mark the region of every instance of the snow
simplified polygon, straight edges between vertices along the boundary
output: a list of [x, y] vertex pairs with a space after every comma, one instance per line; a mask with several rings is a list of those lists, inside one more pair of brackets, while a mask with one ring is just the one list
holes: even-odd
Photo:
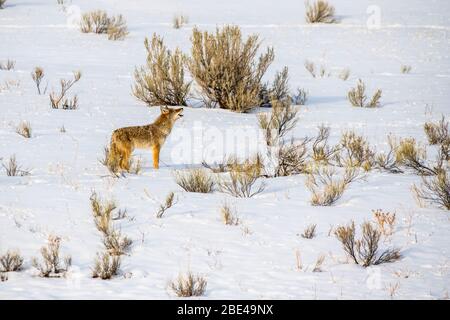
[[[410, 173], [396, 175], [372, 170], [363, 181], [354, 182], [333, 207], [312, 207], [304, 175], [267, 179], [264, 192], [250, 199], [235, 198], [217, 191], [211, 194], [185, 193], [174, 181], [172, 170], [200, 166], [202, 159], [217, 160], [228, 154], [249, 155], [262, 147], [255, 113], [239, 114], [217, 109], [185, 108], [185, 117], [177, 123], [161, 154], [162, 167], [157, 172], [152, 168], [150, 151], [138, 150], [134, 155], [143, 159], [143, 173], [114, 180], [99, 162], [112, 130], [119, 127], [150, 123], [159, 113], [159, 108], [148, 108], [132, 96], [133, 69], [145, 61], [144, 38], [155, 33], [162, 35], [170, 48], [178, 46], [187, 54], [190, 49], [190, 35], [194, 26], [209, 30], [223, 24], [239, 24], [245, 34], [258, 33], [266, 46], [275, 47], [276, 58], [267, 75], [267, 81], [286, 64], [289, 68], [291, 88], [307, 88], [310, 98], [300, 112], [300, 119], [293, 133], [294, 137], [312, 136], [322, 122], [331, 127], [331, 143], [336, 142], [344, 130], [353, 129], [366, 137], [377, 150], [387, 150], [387, 134], [415, 138], [424, 144], [423, 122], [449, 116], [450, 56], [450, 3], [444, 0], [424, 1], [376, 1], [382, 19], [379, 28], [367, 28], [369, 1], [332, 0], [341, 23], [330, 25], [306, 25], [303, 1], [281, 0], [276, 5], [270, 0], [225, 1], [191, 0], [72, 1], [65, 11], [52, 0], [10, 0], [0, 14], [0, 61], [11, 59], [17, 61], [14, 71], [0, 71], [0, 159], [6, 161], [14, 153], [20, 165], [31, 170], [31, 176], [9, 177], [0, 172], [0, 253], [17, 248], [25, 258], [24, 272], [8, 273], [9, 280], [0, 284], [0, 299], [157, 299], [176, 298], [166, 285], [181, 272], [191, 270], [208, 278], [205, 299], [447, 299], [450, 282], [449, 212], [432, 206], [420, 207], [413, 198], [411, 186], [420, 182], [420, 177]], [[372, 218], [371, 210], [379, 208], [396, 213], [397, 222], [394, 236], [382, 241], [382, 248], [400, 247], [403, 257], [400, 261], [365, 269], [350, 262], [329, 228], [354, 220], [357, 225]], [[101, 236], [95, 228], [90, 209], [89, 197], [93, 189], [103, 197], [116, 199], [120, 208], [127, 209], [128, 217], [115, 223], [134, 243], [129, 256], [124, 256], [120, 276], [108, 281], [90, 278], [96, 253], [102, 250]], [[124, 14], [131, 34], [123, 41], [108, 41], [105, 36], [81, 33], [73, 24], [78, 8], [83, 12], [102, 8], [113, 14]], [[51, 110], [47, 95], [38, 95], [29, 74], [36, 65], [44, 68], [49, 91], [57, 89], [59, 78], [70, 78], [72, 70], [82, 70], [82, 78], [71, 90], [79, 96], [79, 110]], [[73, 266], [65, 279], [46, 279], [38, 277], [29, 260], [37, 256], [50, 233], [62, 237], [62, 253], [72, 255]], [[382, 107], [374, 110], [351, 108], [345, 96], [359, 77], [367, 83], [369, 92], [382, 88]], [[226, 226], [221, 221], [218, 210], [225, 200], [234, 206], [243, 222], [241, 226]], [[306, 59], [325, 65], [333, 73], [330, 78], [312, 78], [303, 65]], [[179, 202], [160, 219], [154, 217], [159, 205], [170, 191], [174, 191]], [[15, 133], [15, 127], [24, 119], [32, 124], [33, 138], [26, 139]], [[172, 16], [179, 13], [189, 16], [189, 24], [178, 30], [172, 28]], [[317, 237], [311, 240], [300, 237], [305, 227], [317, 223]], [[311, 272], [316, 260], [322, 254], [326, 256], [321, 272]], [[344, 67], [351, 70], [350, 78], [344, 82], [336, 76]], [[400, 74], [401, 64], [413, 66], [410, 74]], [[303, 269], [296, 269], [296, 252], [300, 253]], [[235, 139], [239, 132], [246, 132], [249, 141]], [[430, 158], [436, 153], [436, 148], [428, 147]]]

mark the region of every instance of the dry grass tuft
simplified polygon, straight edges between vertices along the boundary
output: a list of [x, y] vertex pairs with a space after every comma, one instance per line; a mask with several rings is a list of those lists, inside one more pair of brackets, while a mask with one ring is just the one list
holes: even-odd
[[419, 200], [423, 200], [430, 203], [434, 204], [440, 207], [445, 209], [450, 210], [450, 178], [449, 173], [441, 169], [435, 176], [428, 178], [422, 176], [422, 183], [419, 187], [415, 185], [413, 187], [413, 191], [415, 195]]
[[9, 158], [9, 159], [8, 163], [2, 163], [2, 165], [6, 172], [7, 176], [25, 176], [30, 175], [30, 170], [24, 169], [17, 163], [15, 155], [14, 155]]
[[341, 71], [338, 76], [341, 80], [346, 81], [347, 81], [350, 76], [351, 72], [349, 68], [346, 68], [342, 70]]
[[45, 94], [47, 88], [45, 88], [42, 92], [40, 86], [43, 79], [45, 75], [44, 70], [43, 68], [39, 67], [35, 67], [35, 68], [31, 74], [31, 76], [36, 85], [38, 92], [39, 96], [41, 93]]
[[65, 275], [71, 265], [71, 256], [66, 256], [63, 262], [60, 258], [60, 248], [61, 238], [51, 235], [48, 238], [48, 245], [41, 248], [41, 253], [43, 261], [42, 263], [35, 258], [33, 258], [32, 263], [33, 267], [39, 270], [41, 277], [61, 277]]
[[147, 51], [147, 61], [146, 65], [135, 69], [134, 75], [135, 81], [133, 89], [133, 95], [150, 106], [168, 105], [173, 106], [181, 105], [186, 106], [191, 84], [191, 82], [186, 82], [184, 73], [186, 57], [178, 48], [173, 52], [167, 49], [162, 38], [154, 34], [151, 41], [146, 38], [144, 43]]
[[0, 256], [0, 272], [7, 272], [20, 271], [23, 264], [24, 259], [23, 258], [18, 251], [10, 251], [8, 250], [5, 254]]
[[316, 224], [312, 224], [308, 226], [307, 226], [301, 235], [301, 237], [307, 239], [311, 239], [315, 237], [316, 235], [316, 229], [317, 225]]
[[107, 253], [101, 253], [103, 254], [98, 254], [95, 263], [94, 267], [92, 271], [92, 278], [99, 278], [103, 280], [108, 280], [115, 276], [119, 274], [121, 262], [121, 256], [112, 256]]
[[312, 271], [315, 272], [322, 272], [322, 266], [325, 260], [325, 255], [321, 254], [317, 259], [315, 263], [314, 267]]
[[24, 121], [19, 124], [16, 129], [16, 133], [26, 138], [31, 138], [32, 136], [32, 130], [30, 122]]
[[297, 88], [297, 90], [296, 94], [293, 95], [292, 100], [293, 104], [296, 105], [305, 105], [308, 99], [308, 95], [309, 95], [308, 91], [302, 88]]
[[223, 221], [225, 225], [230, 225], [234, 226], [239, 225], [241, 221], [240, 220], [235, 209], [231, 208], [231, 206], [226, 203], [224, 203], [220, 209], [220, 213], [222, 220]]
[[308, 177], [305, 184], [307, 188], [311, 191], [312, 195], [310, 202], [314, 206], [330, 206], [340, 199], [344, 192], [350, 184], [358, 178], [358, 171], [354, 168], [346, 167], [343, 177], [339, 179], [336, 176], [336, 171], [329, 167], [318, 167], [308, 174]]
[[266, 185], [263, 181], [257, 188], [257, 182], [260, 176], [261, 176], [262, 164], [260, 156], [256, 155], [254, 158], [250, 158], [236, 164], [230, 168], [229, 174], [229, 178], [219, 177], [218, 184], [220, 191], [225, 192], [235, 197], [252, 197], [264, 191]]
[[113, 215], [113, 211], [117, 208], [115, 200], [105, 200], [100, 198], [94, 190], [91, 194], [90, 199], [92, 212], [97, 229], [101, 232], [106, 236], [112, 234], [113, 229], [112, 225]]
[[109, 40], [122, 40], [129, 34], [128, 29], [124, 17], [120, 15], [109, 17], [105, 11], [99, 10], [84, 13], [81, 20], [80, 27], [81, 32], [86, 33], [107, 34]]
[[336, 23], [336, 20], [334, 16], [335, 12], [335, 8], [326, 1], [322, 0], [318, 0], [311, 5], [307, 0], [305, 4], [306, 12], [305, 19], [307, 23]]
[[214, 186], [215, 184], [213, 179], [208, 172], [202, 169], [192, 169], [185, 171], [175, 171], [174, 174], [176, 183], [186, 191], [189, 192], [206, 193], [210, 193], [214, 191]]
[[207, 284], [207, 280], [203, 277], [199, 275], [195, 275], [191, 272], [186, 273], [188, 274], [182, 275], [180, 274], [177, 279], [171, 282], [170, 287], [175, 293], [178, 297], [189, 297], [200, 296], [204, 295], [206, 288]]
[[409, 74], [411, 72], [412, 68], [410, 65], [401, 65], [400, 70], [402, 74]]
[[0, 62], [0, 70], [7, 70], [5, 71], [13, 70], [15, 66], [16, 62], [13, 60], [9, 60], [9, 59], [5, 62]]
[[49, 95], [51, 107], [55, 109], [73, 110], [78, 108], [78, 99], [76, 95], [72, 98], [67, 98], [66, 96], [69, 90], [74, 84], [80, 80], [81, 76], [81, 71], [73, 71], [73, 79], [69, 80], [61, 79], [60, 82], [60, 92], [58, 93], [53, 92]]
[[258, 58], [257, 53], [260, 46], [258, 35], [251, 35], [244, 41], [240, 28], [236, 26], [226, 26], [221, 29], [217, 28], [215, 33], [203, 32], [196, 28], [193, 29], [191, 57], [188, 64], [192, 76], [201, 89], [201, 93], [209, 100], [211, 105], [216, 105], [221, 108], [239, 112], [245, 112], [259, 104], [260, 100], [259, 94], [262, 85], [261, 80], [274, 58], [274, 50], [270, 48]]
[[355, 239], [355, 225], [353, 221], [349, 225], [338, 227], [335, 231], [335, 235], [342, 244], [344, 250], [353, 260], [357, 264], [367, 267], [371, 265], [378, 265], [384, 263], [389, 263], [401, 259], [400, 250], [395, 248], [385, 250], [380, 253], [378, 249], [381, 233], [368, 222], [363, 223], [361, 227], [362, 229], [362, 236], [359, 240]]
[[160, 207], [157, 212], [156, 217], [158, 218], [162, 218], [166, 211], [167, 210], [173, 206], [177, 201], [173, 199], [175, 199], [175, 194], [172, 192], [171, 192], [166, 196], [165, 203], [160, 205]]
[[395, 223], [396, 219], [396, 214], [378, 209], [376, 210], [372, 210], [375, 222], [376, 222], [379, 231], [385, 236], [391, 236], [394, 232]]
[[107, 30], [108, 40], [121, 40], [125, 39], [128, 34], [129, 34], [126, 22], [122, 15], [117, 16], [109, 18], [109, 22]]
[[173, 18], [173, 28], [178, 29], [182, 28], [185, 24], [189, 23], [189, 17], [185, 15], [179, 14], [180, 15], [175, 15]]
[[127, 254], [130, 250], [132, 244], [132, 240], [126, 236], [122, 236], [120, 231], [112, 230], [108, 234], [104, 234], [103, 243], [109, 255], [114, 256], [118, 256]]
[[375, 108], [380, 106], [380, 99], [383, 92], [379, 89], [376, 91], [369, 102], [367, 102], [366, 89], [365, 83], [360, 79], [359, 79], [356, 87], [351, 89], [348, 93], [348, 99], [352, 105], [352, 106], [357, 107], [371, 108]]
[[442, 116], [441, 120], [436, 123], [430, 122], [426, 122], [424, 125], [424, 130], [430, 145], [435, 145], [450, 144], [450, 140], [449, 123], [445, 118], [445, 116]]
[[395, 145], [395, 161], [398, 165], [406, 167], [413, 170], [420, 175], [436, 175], [440, 171], [442, 167], [442, 163], [438, 163], [438, 167], [432, 167], [426, 163], [426, 149], [422, 146], [416, 142], [414, 138], [404, 138], [397, 142], [393, 142]]
[[340, 149], [341, 153], [337, 159], [340, 165], [352, 167], [362, 167], [365, 171], [369, 171], [373, 167], [375, 163], [375, 152], [371, 149], [369, 144], [367, 140], [362, 136], [357, 135], [354, 131], [347, 131], [342, 135], [340, 143]]

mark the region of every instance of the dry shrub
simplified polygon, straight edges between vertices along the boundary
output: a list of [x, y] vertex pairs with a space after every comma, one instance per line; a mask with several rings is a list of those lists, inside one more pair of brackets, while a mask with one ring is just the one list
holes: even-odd
[[175, 29], [179, 29], [185, 25], [185, 24], [189, 23], [189, 19], [188, 16], [184, 15], [175, 15], [173, 18], [173, 26]]
[[259, 155], [257, 155], [253, 158], [245, 159], [243, 162], [237, 163], [229, 170], [229, 178], [219, 177], [218, 182], [219, 191], [225, 192], [236, 197], [252, 197], [262, 192], [266, 186], [264, 182], [260, 183], [257, 187], [257, 181], [261, 175], [262, 165], [261, 159]]
[[323, 124], [318, 127], [318, 134], [312, 140], [311, 154], [310, 156], [313, 161], [320, 164], [329, 164], [332, 159], [335, 158], [339, 150], [339, 146], [330, 146], [328, 142], [330, 134], [330, 127], [327, 127]]
[[445, 116], [442, 116], [441, 120], [437, 123], [429, 122], [425, 123], [424, 128], [428, 141], [432, 145], [440, 145], [440, 157], [444, 160], [450, 160], [450, 143], [449, 122], [445, 120]]
[[134, 96], [150, 106], [166, 105], [175, 106], [181, 105], [186, 106], [190, 88], [192, 82], [186, 82], [184, 74], [184, 68], [186, 61], [186, 57], [178, 48], [173, 52], [167, 49], [162, 38], [154, 34], [150, 43], [146, 37], [144, 44], [147, 51], [147, 61], [146, 65], [135, 69], [134, 75], [135, 81], [133, 92]]
[[45, 88], [42, 92], [40, 86], [43, 79], [45, 75], [44, 70], [43, 68], [39, 67], [35, 67], [35, 68], [31, 74], [31, 76], [36, 85], [38, 92], [39, 96], [41, 93], [45, 94], [47, 88]]
[[310, 202], [314, 206], [328, 206], [333, 205], [336, 201], [340, 199], [349, 184], [356, 180], [358, 177], [358, 172], [355, 168], [347, 167], [342, 178], [336, 178], [336, 171], [329, 167], [318, 167], [308, 174], [308, 177], [305, 184], [307, 188], [311, 191], [312, 195]]
[[99, 278], [103, 280], [108, 280], [115, 276], [119, 273], [121, 262], [121, 256], [112, 256], [107, 253], [103, 253], [97, 255], [92, 273], [92, 278]]
[[256, 57], [260, 44], [258, 35], [251, 35], [244, 42], [239, 26], [226, 26], [221, 29], [217, 28], [215, 33], [203, 32], [194, 27], [192, 38], [192, 56], [189, 61], [189, 69], [194, 79], [200, 87], [203, 95], [213, 104], [223, 108], [238, 112], [245, 112], [258, 105], [262, 78], [274, 58], [274, 50], [270, 48], [258, 58]]
[[322, 272], [322, 266], [325, 260], [325, 255], [321, 254], [317, 259], [315, 263], [314, 267], [312, 271], [315, 272]]
[[359, 78], [356, 88], [352, 88], [348, 93], [348, 99], [352, 105], [352, 106], [356, 107], [375, 108], [380, 106], [380, 100], [382, 93], [381, 89], [377, 89], [369, 102], [367, 102], [366, 89], [365, 83]]
[[90, 199], [92, 212], [97, 229], [101, 232], [106, 236], [112, 234], [113, 228], [112, 224], [113, 216], [113, 212], [117, 207], [115, 201], [110, 199], [106, 200], [100, 198], [94, 190], [91, 194]]
[[204, 295], [206, 288], [207, 284], [207, 280], [203, 277], [199, 275], [195, 275], [191, 272], [186, 273], [188, 274], [182, 275], [180, 274], [177, 279], [173, 280], [170, 285], [171, 288], [175, 293], [178, 297], [187, 297], [200, 296]]
[[282, 71], [276, 73], [272, 86], [272, 87], [269, 92], [269, 96], [271, 100], [281, 101], [289, 98], [289, 76], [288, 67], [284, 67]]
[[375, 163], [375, 152], [371, 150], [370, 146], [367, 140], [362, 136], [357, 135], [354, 131], [347, 131], [342, 135], [340, 143], [341, 147], [341, 153], [337, 159], [339, 163], [344, 166], [356, 167], [360, 167], [367, 171], [371, 169]]
[[13, 60], [9, 60], [9, 59], [5, 62], [0, 62], [0, 70], [7, 70], [5, 71], [13, 70], [15, 66], [16, 62]]
[[322, 0], [318, 0], [311, 5], [308, 1], [305, 2], [305, 6], [306, 12], [305, 18], [307, 23], [336, 23], [336, 20], [334, 16], [335, 12], [335, 8], [326, 1]]
[[165, 203], [163, 204], [161, 204], [157, 212], [156, 217], [158, 218], [162, 218], [166, 211], [167, 210], [173, 206], [176, 202], [176, 200], [174, 200], [175, 196], [176, 195], [172, 192], [171, 192], [166, 196]]
[[388, 136], [388, 140], [389, 150], [387, 153], [381, 153], [376, 155], [375, 160], [375, 166], [379, 169], [385, 170], [391, 173], [397, 174], [398, 173], [403, 173], [403, 172], [399, 167], [397, 162], [396, 161], [396, 149], [397, 145], [395, 140], [393, 136]]
[[26, 169], [24, 169], [17, 163], [15, 155], [14, 155], [9, 158], [9, 159], [8, 163], [2, 163], [2, 165], [6, 172], [7, 176], [25, 176], [30, 175], [30, 171]]
[[307, 139], [303, 139], [303, 140], [296, 142], [292, 139], [290, 143], [282, 143], [279, 147], [276, 154], [276, 163], [274, 177], [284, 176], [288, 176], [307, 172]]
[[411, 72], [412, 68], [410, 65], [401, 65], [400, 70], [402, 74], [409, 74]]
[[229, 172], [233, 170], [233, 169], [238, 170], [244, 170], [249, 167], [253, 167], [260, 172], [264, 169], [264, 166], [260, 154], [257, 154], [253, 157], [251, 157], [242, 161], [238, 159], [235, 155], [229, 156], [224, 157], [221, 162], [217, 163], [215, 162], [213, 166], [204, 161], [202, 163], [203, 166], [208, 169], [215, 173], [220, 173]]
[[413, 187], [413, 191], [418, 199], [426, 201], [445, 209], [450, 210], [450, 178], [449, 173], [441, 169], [435, 176], [428, 178], [422, 176], [422, 183], [419, 187], [415, 185]]
[[393, 234], [395, 225], [396, 218], [396, 214], [394, 213], [384, 211], [380, 209], [376, 209], [378, 210], [372, 210], [374, 218], [375, 221], [380, 232], [385, 236], [389, 236]]
[[296, 105], [305, 105], [308, 99], [308, 91], [302, 88], [298, 88], [296, 94], [293, 95], [292, 100], [293, 104]]
[[128, 253], [130, 249], [132, 244], [132, 240], [126, 236], [121, 235], [120, 231], [114, 230], [110, 230], [109, 234], [104, 234], [103, 243], [108, 254], [112, 256], [117, 256], [124, 255]]
[[122, 40], [129, 34], [125, 19], [124, 19], [122, 15], [117, 16], [109, 18], [109, 22], [107, 30], [108, 40]]
[[259, 96], [260, 104], [261, 107], [272, 107], [272, 101], [291, 100], [289, 93], [289, 76], [288, 67], [284, 67], [282, 71], [277, 72], [271, 87], [266, 83], [261, 84], [258, 96]]
[[351, 73], [349, 68], [346, 68], [342, 70], [341, 71], [338, 76], [341, 80], [346, 81], [350, 77], [350, 73]]
[[368, 222], [363, 223], [361, 227], [362, 229], [362, 237], [359, 239], [355, 239], [355, 225], [353, 221], [349, 225], [338, 227], [335, 231], [335, 235], [342, 244], [344, 250], [353, 260], [357, 264], [367, 267], [371, 265], [378, 265], [382, 263], [389, 263], [401, 259], [400, 250], [396, 248], [384, 250], [380, 253], [378, 249], [381, 233]]
[[213, 178], [209, 174], [209, 173], [202, 169], [192, 169], [185, 171], [175, 171], [174, 174], [176, 183], [186, 191], [189, 192], [206, 193], [210, 193], [214, 191], [214, 186], [215, 184]]
[[317, 71], [315, 63], [309, 60], [305, 60], [304, 65], [306, 70], [311, 74], [313, 78], [320, 77], [320, 78], [329, 77], [331, 76], [331, 74], [324, 65], [321, 65], [319, 69]]
[[60, 248], [61, 238], [51, 235], [48, 238], [48, 245], [41, 248], [41, 253], [43, 261], [41, 264], [36, 258], [33, 258], [32, 263], [33, 267], [39, 270], [41, 277], [60, 277], [64, 276], [68, 269], [71, 265], [71, 256], [66, 256], [62, 262], [60, 256]]
[[[0, 272], [0, 282], [4, 282], [8, 281], [8, 274], [5, 272]], [[2, 9], [1, 6], [0, 9]], [[1, 3], [1, 0], [0, 1]]]
[[0, 0], [0, 9], [4, 9], [4, 6], [7, 0]]
[[26, 138], [31, 138], [32, 134], [32, 130], [31, 125], [30, 123], [26, 121], [22, 121], [16, 128], [16, 133]]
[[399, 142], [395, 142], [395, 160], [398, 165], [404, 166], [413, 170], [420, 175], [433, 175], [437, 174], [443, 164], [438, 164], [438, 167], [432, 167], [426, 163], [426, 149], [422, 146], [417, 143], [414, 138], [403, 138]]
[[314, 62], [307, 60], [305, 60], [304, 64], [305, 68], [314, 78], [316, 77], [316, 73], [315, 66]]
[[8, 250], [5, 254], [0, 256], [0, 272], [7, 272], [20, 271], [23, 264], [24, 259], [23, 258], [18, 251], [10, 251]]
[[80, 28], [81, 32], [86, 33], [107, 34], [109, 40], [122, 40], [128, 35], [128, 31], [125, 19], [120, 15], [109, 17], [105, 11], [99, 10], [88, 12], [83, 14], [80, 24]]
[[224, 203], [220, 209], [220, 213], [222, 220], [223, 221], [225, 225], [231, 225], [235, 226], [240, 224], [240, 220], [235, 209], [232, 209], [230, 205], [226, 203]]
[[106, 12], [101, 10], [98, 10], [85, 13], [82, 16], [80, 24], [80, 28], [81, 32], [86, 33], [93, 33], [102, 34], [107, 33], [109, 25], [109, 18]]
[[51, 108], [56, 109], [72, 110], [78, 108], [78, 99], [76, 95], [72, 98], [67, 98], [66, 95], [69, 90], [74, 84], [80, 80], [81, 76], [81, 71], [73, 71], [73, 79], [69, 80], [61, 79], [60, 84], [61, 88], [59, 93], [52, 92], [49, 96], [50, 100]]
[[312, 224], [308, 226], [307, 226], [301, 235], [301, 237], [307, 239], [311, 239], [315, 237], [316, 235], [316, 229], [317, 225], [316, 224]]
[[282, 142], [281, 140], [284, 138], [287, 133], [293, 129], [298, 121], [298, 117], [297, 116], [299, 109], [293, 106], [292, 105], [290, 99], [278, 100], [272, 100], [272, 111], [270, 114], [264, 113], [260, 113], [258, 116], [258, 120], [260, 128], [264, 131], [264, 135], [266, 142], [267, 146], [274, 146]]

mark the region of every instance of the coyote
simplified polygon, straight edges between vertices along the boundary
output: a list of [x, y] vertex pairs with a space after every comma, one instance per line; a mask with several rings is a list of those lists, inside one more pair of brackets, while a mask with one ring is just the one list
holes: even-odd
[[130, 158], [132, 153], [135, 148], [139, 148], [152, 149], [153, 155], [153, 165], [155, 169], [159, 169], [159, 158], [160, 150], [166, 139], [170, 133], [176, 121], [183, 116], [183, 108], [176, 108], [160, 107], [161, 113], [157, 119], [150, 125], [126, 127], [115, 130], [112, 135], [108, 157], [108, 166], [114, 170], [120, 169], [121, 170], [129, 171], [130, 167]]

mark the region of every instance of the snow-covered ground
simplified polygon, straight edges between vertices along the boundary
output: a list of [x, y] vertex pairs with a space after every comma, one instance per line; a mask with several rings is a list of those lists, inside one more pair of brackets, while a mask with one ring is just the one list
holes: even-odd
[[[258, 33], [266, 46], [274, 46], [277, 57], [266, 75], [268, 80], [285, 65], [289, 67], [291, 88], [302, 87], [309, 91], [310, 99], [300, 112], [300, 119], [293, 133], [296, 137], [312, 136], [322, 122], [331, 127], [331, 142], [336, 142], [347, 128], [364, 135], [379, 151], [387, 148], [387, 134], [413, 138], [424, 143], [423, 123], [450, 114], [450, 2], [445, 0], [423, 1], [369, 1], [331, 0], [342, 22], [331, 25], [308, 25], [304, 23], [304, 2], [296, 0], [237, 0], [221, 1], [199, 0], [110, 0], [73, 0], [65, 10], [54, 0], [8, 0], [5, 9], [0, 11], [0, 61], [16, 60], [15, 70], [0, 72], [0, 157], [5, 162], [14, 153], [20, 165], [31, 170], [31, 176], [9, 177], [0, 169], [0, 254], [17, 248], [25, 258], [24, 271], [8, 274], [9, 280], [0, 284], [0, 299], [90, 299], [162, 299], [175, 297], [166, 284], [181, 272], [191, 270], [207, 277], [206, 299], [254, 299], [448, 299], [450, 283], [449, 212], [432, 207], [421, 208], [414, 200], [410, 187], [421, 178], [411, 173], [396, 175], [372, 170], [365, 180], [353, 183], [333, 207], [312, 207], [304, 175], [266, 179], [267, 189], [251, 199], [238, 199], [217, 191], [211, 194], [186, 193], [175, 182], [171, 170], [199, 166], [203, 158], [220, 159], [227, 154], [248, 155], [260, 147], [255, 113], [239, 114], [217, 109], [185, 108], [185, 117], [177, 123], [161, 154], [162, 165], [159, 171], [153, 170], [150, 152], [139, 150], [134, 155], [143, 159], [143, 173], [113, 180], [99, 160], [114, 128], [150, 123], [159, 113], [159, 108], [148, 108], [131, 95], [134, 67], [145, 62], [144, 38], [155, 33], [162, 35], [170, 48], [178, 46], [188, 54], [190, 47], [190, 36], [194, 25], [209, 31], [222, 24], [238, 24], [245, 34]], [[330, 229], [354, 219], [357, 224], [372, 219], [372, 210], [378, 208], [397, 213], [395, 234], [382, 242], [383, 247], [400, 247], [403, 257], [400, 261], [365, 269], [350, 262]], [[132, 251], [123, 260], [120, 276], [108, 281], [90, 278], [95, 255], [102, 250], [101, 238], [93, 222], [89, 199], [92, 189], [102, 196], [114, 198], [129, 216], [115, 223], [133, 242]], [[105, 36], [82, 33], [72, 24], [78, 13], [93, 9], [102, 9], [126, 17], [130, 33], [124, 41], [109, 41]], [[71, 90], [79, 96], [79, 110], [51, 110], [47, 95], [38, 95], [29, 73], [36, 65], [44, 68], [49, 90], [57, 89], [59, 78], [70, 78], [72, 70], [81, 70], [82, 78]], [[29, 260], [37, 256], [50, 233], [62, 237], [62, 254], [71, 254], [73, 266], [65, 279], [41, 279]], [[366, 82], [370, 90], [383, 89], [382, 107], [377, 109], [352, 108], [345, 95], [359, 77]], [[218, 210], [225, 200], [235, 207], [243, 223], [235, 227], [223, 225]], [[312, 78], [303, 66], [306, 59], [325, 65], [334, 74], [327, 78]], [[159, 205], [170, 191], [175, 191], [178, 202], [161, 220], [154, 217]], [[26, 139], [16, 133], [15, 128], [22, 121], [30, 121], [33, 131], [32, 139]], [[189, 25], [177, 30], [171, 26], [175, 13], [189, 16]], [[317, 237], [309, 240], [300, 236], [305, 226], [317, 223]], [[321, 272], [311, 272], [315, 261], [322, 254], [326, 256]], [[345, 82], [336, 76], [343, 67], [351, 70], [351, 77]], [[234, 138], [244, 131], [251, 138], [248, 143]], [[400, 73], [400, 65], [412, 65], [411, 74]], [[296, 253], [302, 258], [303, 270], [297, 270]], [[429, 147], [430, 157], [437, 151]]]

